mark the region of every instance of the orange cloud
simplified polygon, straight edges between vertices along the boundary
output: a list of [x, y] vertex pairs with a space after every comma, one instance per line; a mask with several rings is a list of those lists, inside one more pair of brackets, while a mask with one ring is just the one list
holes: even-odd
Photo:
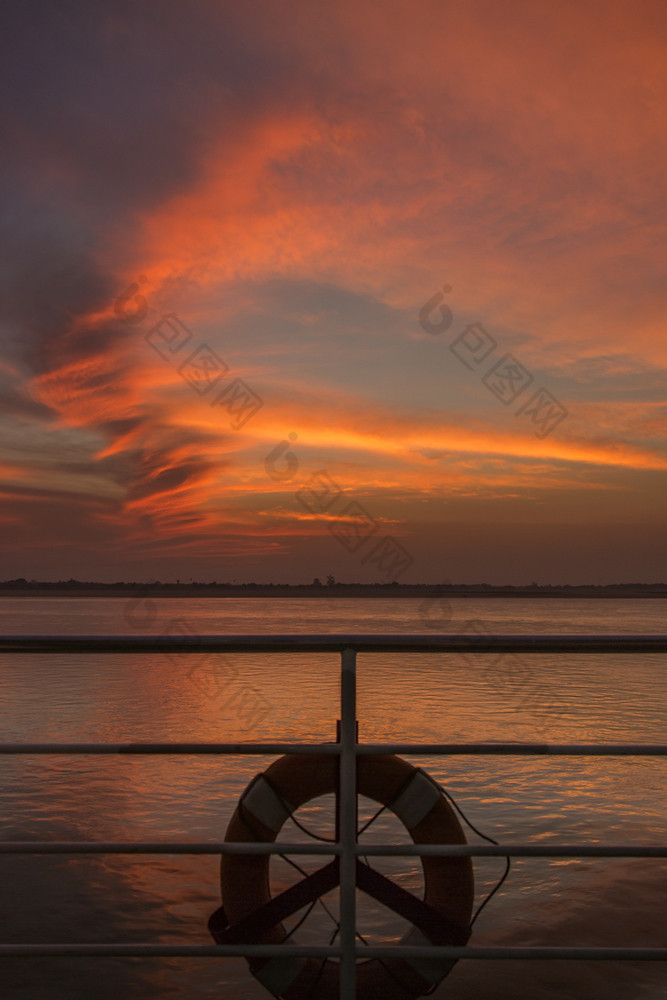
[[[267, 7], [252, 29], [258, 50], [279, 52], [288, 67], [257, 98], [238, 88], [203, 87], [191, 125], [192, 146], [172, 150], [182, 169], [155, 191], [127, 202], [117, 221], [107, 219], [90, 260], [121, 289], [136, 280], [150, 308], [144, 323], [127, 321], [97, 293], [92, 304], [47, 336], [28, 392], [68, 428], [92, 429], [100, 440], [91, 458], [98, 478], [45, 472], [33, 455], [6, 465], [6, 474], [103, 496], [112, 501], [90, 515], [149, 546], [171, 538], [178, 547], [205, 547], [225, 524], [237, 539], [326, 529], [326, 520], [287, 510], [286, 498], [311, 471], [326, 468], [345, 493], [385, 502], [451, 495], [516, 500], [579, 489], [582, 498], [601, 489], [640, 494], [646, 478], [664, 472], [667, 416], [659, 389], [665, 362], [662, 238], [667, 13], [661, 3], [516, 4], [511, 12], [491, 0], [450, 7], [428, 0], [407, 7], [342, 2], [325, 8], [298, 2], [292, 20]], [[477, 319], [534, 371], [551, 372], [566, 386], [569, 415], [554, 434], [539, 440], [530, 424], [479, 400], [473, 381], [444, 407], [433, 404], [418, 375], [431, 365], [430, 335], [420, 333], [416, 310], [446, 281], [456, 326]], [[144, 341], [147, 328], [167, 311], [184, 317], [199, 344], [216, 328], [231, 336], [226, 361], [237, 375], [260, 386], [265, 404], [251, 421], [234, 431], [224, 410], [198, 394]], [[264, 337], [251, 342], [257, 291], [266, 284], [298, 281], [308, 287], [344, 290], [385, 309], [416, 346], [412, 381], [404, 379], [406, 354], [377, 346], [364, 327], [365, 315], [319, 311], [314, 303], [263, 315]], [[291, 429], [300, 471], [293, 481], [267, 476], [264, 458]], [[76, 189], [77, 166], [60, 151], [44, 168], [45, 183], [55, 176]], [[373, 361], [383, 377], [364, 396], [359, 383]], [[346, 354], [351, 375], [328, 374], [320, 353], [332, 364]], [[7, 358], [0, 373], [20, 383], [24, 368]], [[213, 33], [229, 21], [213, 10], [207, 23]], [[636, 402], [650, 377], [654, 401]], [[346, 326], [353, 327], [359, 343], [342, 342]], [[228, 14], [242, 38], [243, 14]], [[400, 382], [395, 406], [383, 402]], [[156, 159], [155, 184], [165, 178]], [[311, 342], [306, 327], [323, 333]]]

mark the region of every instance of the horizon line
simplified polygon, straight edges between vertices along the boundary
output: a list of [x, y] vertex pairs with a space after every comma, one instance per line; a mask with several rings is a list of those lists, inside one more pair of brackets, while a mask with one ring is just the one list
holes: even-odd
[[639, 589], [667, 589], [667, 583], [661, 582], [646, 583], [638, 582], [595, 584], [542, 584], [535, 582], [528, 584], [450, 583], [401, 583], [397, 581], [364, 583], [337, 581], [333, 578], [324, 584], [317, 577], [310, 583], [238, 582], [220, 581], [198, 581], [191, 579], [187, 582], [154, 580], [146, 581], [116, 581], [112, 582], [79, 580], [74, 578], [66, 580], [38, 580], [19, 577], [0, 582], [0, 589], [35, 589], [40, 587], [49, 588], [114, 588], [159, 587], [192, 589], [201, 587], [224, 589], [281, 588], [320, 590], [334, 590], [338, 588], [386, 588], [454, 590], [568, 590]]

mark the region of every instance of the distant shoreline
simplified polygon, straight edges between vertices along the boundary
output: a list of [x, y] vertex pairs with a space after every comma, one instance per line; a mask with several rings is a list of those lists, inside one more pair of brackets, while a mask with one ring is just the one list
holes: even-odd
[[550, 599], [557, 598], [596, 599], [667, 598], [667, 585], [637, 585], [513, 587], [462, 585], [384, 585], [340, 584], [315, 586], [311, 585], [274, 585], [138, 584], [94, 584], [50, 585], [41, 583], [17, 585], [12, 582], [0, 587], [0, 597], [25, 598], [113, 598], [122, 599], [145, 598], [306, 598], [310, 599], [353, 598], [521, 598]]

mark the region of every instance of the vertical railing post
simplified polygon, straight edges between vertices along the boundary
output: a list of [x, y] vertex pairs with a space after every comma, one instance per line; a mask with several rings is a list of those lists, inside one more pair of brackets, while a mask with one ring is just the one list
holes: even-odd
[[340, 860], [340, 941], [342, 952], [340, 964], [340, 1000], [356, 1000], [356, 849], [357, 833], [356, 740], [356, 650], [349, 648], [342, 650], [341, 662], [340, 786], [339, 790], [340, 836], [341, 853]]

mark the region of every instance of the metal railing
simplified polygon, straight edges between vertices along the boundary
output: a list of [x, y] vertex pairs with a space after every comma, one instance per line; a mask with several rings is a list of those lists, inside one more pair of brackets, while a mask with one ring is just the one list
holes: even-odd
[[[340, 942], [338, 946], [259, 945], [75, 944], [0, 944], [0, 957], [77, 956], [175, 957], [233, 956], [256, 957], [331, 957], [340, 959], [340, 998], [346, 1000], [356, 996], [356, 963], [359, 958], [390, 958], [399, 955], [398, 947], [374, 946], [356, 947], [356, 865], [358, 856], [406, 856], [615, 857], [667, 858], [667, 845], [513, 844], [491, 845], [358, 845], [356, 827], [356, 757], [365, 754], [456, 755], [666, 756], [667, 744], [618, 743], [598, 744], [500, 743], [490, 742], [426, 744], [394, 743], [358, 744], [356, 733], [356, 658], [358, 652], [520, 653], [529, 655], [560, 653], [612, 654], [667, 653], [667, 635], [415, 635], [217, 635], [168, 637], [136, 636], [0, 636], [0, 654], [93, 653], [275, 653], [338, 652], [341, 657], [340, 725], [338, 743], [308, 744], [273, 742], [250, 743], [144, 742], [120, 743], [0, 743], [0, 754], [175, 754], [277, 755], [288, 754], [332, 754], [340, 757], [339, 836], [336, 844], [288, 843], [102, 842], [0, 842], [0, 854], [289, 854], [338, 856], [340, 867]], [[484, 959], [642, 960], [667, 961], [667, 948], [428, 946], [400, 946], [402, 958]]]

